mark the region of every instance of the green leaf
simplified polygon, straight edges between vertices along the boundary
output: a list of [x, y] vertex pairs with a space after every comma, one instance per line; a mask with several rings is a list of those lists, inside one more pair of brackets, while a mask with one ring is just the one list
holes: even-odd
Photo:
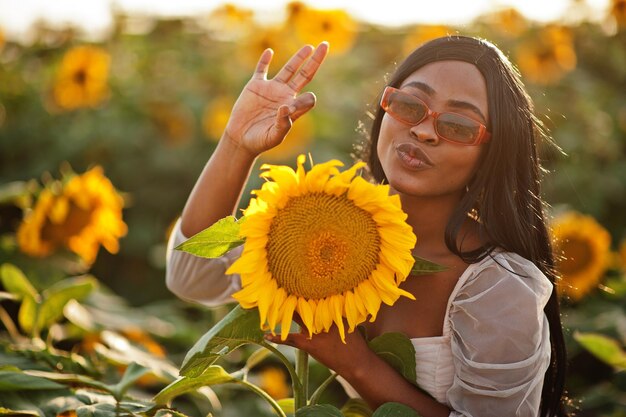
[[341, 410], [345, 417], [371, 417], [372, 411], [364, 400], [360, 398], [350, 398], [344, 405]]
[[384, 333], [368, 342], [369, 347], [379, 356], [406, 378], [411, 384], [416, 384], [416, 368], [415, 349], [409, 338], [404, 334], [397, 332]]
[[333, 406], [328, 404], [319, 404], [315, 405], [306, 406], [297, 410], [295, 414], [296, 417], [345, 417], [340, 410]]
[[59, 389], [66, 388], [62, 385], [44, 378], [30, 375], [21, 372], [7, 371], [0, 371], [0, 391], [34, 390], [44, 390]]
[[214, 365], [209, 367], [208, 367], [202, 375], [197, 377], [188, 377], [184, 376], [170, 384], [158, 393], [153, 399], [154, 402], [158, 404], [168, 404], [173, 398], [198, 389], [204, 386], [221, 384], [236, 381], [236, 379], [226, 372], [221, 366]]
[[149, 369], [138, 364], [133, 361], [126, 369], [120, 381], [116, 384], [111, 387], [111, 391], [116, 399], [121, 400], [126, 392], [134, 382], [140, 378], [144, 375], [149, 372]]
[[192, 348], [187, 354], [181, 367], [180, 374], [189, 377], [195, 377], [199, 376], [220, 357], [247, 343], [262, 343], [264, 333], [260, 328], [258, 309], [244, 309], [238, 304], [232, 311], [210, 329]]
[[403, 404], [394, 402], [390, 402], [382, 405], [373, 413], [372, 417], [421, 417], [416, 411], [409, 407]]
[[39, 413], [35, 412], [36, 411], [22, 410], [17, 410], [9, 409], [4, 407], [0, 407], [0, 416], [35, 416], [39, 417]]
[[108, 403], [101, 403], [99, 404], [87, 405], [79, 407], [75, 410], [77, 417], [115, 417], [119, 416], [116, 405]]
[[295, 399], [293, 398], [284, 398], [276, 401], [280, 408], [287, 414], [294, 414], [295, 412]]
[[84, 277], [70, 278], [61, 281], [44, 291], [42, 295], [44, 300], [40, 307], [38, 318], [38, 329], [48, 328], [63, 316], [63, 309], [68, 302], [73, 299], [80, 301], [88, 296], [98, 285], [97, 280], [89, 275]]
[[20, 269], [13, 265], [8, 263], [0, 265], [0, 279], [5, 289], [9, 292], [19, 297], [20, 299], [27, 296], [38, 300], [39, 294]]
[[[155, 417], [188, 417], [188, 416], [179, 411], [172, 410], [168, 409], [159, 409], [154, 416]], [[212, 414], [209, 413], [206, 417], [212, 417]]]
[[53, 372], [33, 370], [25, 370], [24, 374], [36, 377], [43, 378], [59, 383], [69, 385], [73, 387], [79, 386], [83, 386], [97, 389], [112, 393], [111, 387], [101, 382], [80, 374], [65, 374]]
[[34, 298], [29, 295], [25, 295], [20, 306], [18, 314], [18, 322], [21, 328], [24, 333], [30, 334], [34, 328], [37, 315], [38, 305]]
[[422, 258], [413, 255], [415, 262], [411, 270], [410, 275], [423, 275], [435, 273], [444, 271], [448, 269], [446, 266], [440, 265]]
[[238, 220], [232, 216], [228, 216], [218, 221], [208, 228], [198, 233], [174, 249], [183, 251], [200, 257], [209, 258], [216, 258], [222, 256], [232, 249], [244, 243], [245, 239], [239, 235], [240, 227], [245, 218], [245, 216]]
[[582, 346], [600, 360], [619, 370], [626, 370], [626, 353], [617, 341], [604, 335], [596, 333], [587, 333], [575, 332], [574, 337]]

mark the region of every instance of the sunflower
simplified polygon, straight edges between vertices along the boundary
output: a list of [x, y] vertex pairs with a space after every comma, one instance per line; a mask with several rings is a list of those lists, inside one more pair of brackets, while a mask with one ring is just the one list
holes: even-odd
[[78, 46], [71, 49], [64, 55], [52, 92], [55, 103], [63, 109], [70, 110], [82, 107], [95, 107], [103, 101], [108, 94], [108, 78], [110, 59], [110, 55], [102, 48], [91, 46]]
[[427, 42], [433, 39], [445, 36], [450, 34], [450, 30], [447, 26], [441, 25], [420, 25], [412, 29], [406, 36], [403, 43], [403, 51], [406, 56], [414, 50], [414, 49]]
[[564, 27], [554, 26], [548, 26], [540, 31], [538, 36], [523, 42], [518, 48], [516, 54], [517, 59], [520, 69], [525, 76], [534, 82], [540, 84], [550, 84], [558, 81], [567, 73], [573, 70], [576, 65], [576, 55], [574, 49], [572, 37], [570, 30]]
[[251, 9], [242, 8], [228, 2], [212, 11], [207, 20], [207, 24], [208, 28], [212, 33], [214, 37], [227, 40], [238, 39], [245, 35], [249, 34], [253, 23], [254, 13]]
[[102, 168], [98, 166], [81, 175], [74, 175], [63, 187], [58, 181], [43, 189], [39, 196], [34, 208], [26, 214], [17, 231], [17, 242], [22, 251], [31, 256], [46, 257], [59, 247], [66, 247], [81, 257], [89, 265], [95, 260], [100, 244], [113, 254], [119, 250], [118, 239], [126, 234], [127, 226], [122, 220], [123, 201], [110, 182], [103, 174]]
[[619, 28], [626, 28], [626, 0], [612, 0], [610, 5], [609, 10], [610, 15], [614, 18]]
[[233, 295], [244, 308], [258, 307], [262, 327], [273, 332], [280, 322], [282, 340], [287, 337], [294, 312], [298, 313], [310, 335], [330, 330], [334, 322], [341, 336], [345, 341], [344, 316], [351, 332], [369, 317], [374, 322], [382, 301], [391, 306], [401, 295], [414, 299], [411, 294], [399, 288], [399, 284], [407, 278], [414, 262], [411, 251], [417, 241], [412, 229], [405, 221], [407, 216], [401, 209], [399, 195], [389, 195], [389, 185], [372, 185], [355, 173], [366, 164], [361, 162], [342, 172], [337, 169], [344, 164], [337, 160], [315, 165], [306, 174], [304, 168], [304, 154], [297, 157], [297, 171], [289, 167], [263, 164], [261, 177], [267, 180], [244, 212], [246, 220], [241, 225], [241, 235], [246, 238], [242, 255], [228, 270], [229, 274], [240, 273], [243, 288]]
[[258, 375], [259, 381], [258, 385], [273, 398], [277, 400], [287, 398], [290, 394], [290, 384], [289, 384], [286, 372], [281, 368], [274, 366], [267, 366], [260, 371]]
[[207, 138], [213, 141], [218, 141], [221, 137], [225, 129], [235, 102], [235, 98], [228, 96], [218, 96], [206, 105], [202, 117], [202, 125], [203, 131]]
[[574, 302], [581, 299], [594, 288], [601, 280], [607, 268], [610, 254], [610, 246], [611, 240], [609, 232], [598, 223], [593, 217], [574, 212], [568, 212], [555, 219], [552, 227], [556, 250], [557, 270], [562, 276], [558, 286], [562, 294], [569, 296]]
[[298, 50], [299, 46], [290, 30], [286, 27], [282, 25], [275, 26], [261, 27], [262, 26], [254, 27], [251, 31], [250, 36], [245, 39], [243, 43], [244, 47], [240, 50], [243, 52], [238, 56], [242, 63], [246, 65], [256, 65], [260, 55], [269, 47], [274, 51], [272, 62], [272, 68], [281, 68], [288, 60], [294, 52]]
[[330, 47], [329, 53], [335, 55], [340, 55], [346, 53], [353, 45], [357, 36], [358, 24], [345, 10], [319, 10], [305, 7], [300, 9], [297, 14], [292, 14], [290, 23], [294, 26], [296, 34], [300, 41], [306, 43], [316, 45], [323, 41], [329, 41]]
[[501, 34], [507, 37], [519, 37], [528, 27], [528, 23], [522, 14], [516, 9], [512, 7], [507, 7], [496, 11], [487, 17], [490, 25]]

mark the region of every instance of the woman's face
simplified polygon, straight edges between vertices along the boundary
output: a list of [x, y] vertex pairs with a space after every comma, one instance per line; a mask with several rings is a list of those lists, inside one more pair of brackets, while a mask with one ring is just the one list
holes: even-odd
[[[435, 132], [433, 116], [429, 116], [416, 126], [410, 126], [399, 121], [387, 113], [383, 116], [377, 147], [377, 152], [383, 169], [391, 187], [401, 194], [423, 197], [448, 196], [461, 196], [476, 168], [482, 145], [469, 146], [453, 143], [440, 139]], [[486, 126], [488, 121], [487, 89], [484, 77], [474, 65], [461, 61], [441, 61], [428, 64], [417, 70], [404, 80], [399, 88], [404, 92], [417, 96], [434, 112], [448, 112], [457, 113], [474, 119]]]

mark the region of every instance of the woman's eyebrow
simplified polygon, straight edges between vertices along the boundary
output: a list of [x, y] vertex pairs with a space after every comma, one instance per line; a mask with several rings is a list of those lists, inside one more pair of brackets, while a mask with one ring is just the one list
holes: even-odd
[[447, 105], [454, 108], [462, 109], [466, 109], [471, 111], [475, 113], [482, 118], [483, 122], [487, 123], [487, 119], [478, 107], [468, 102], [459, 100], [448, 100]]
[[427, 84], [422, 82], [416, 81], [412, 81], [402, 86], [402, 88], [409, 87], [413, 87], [421, 90], [428, 95], [431, 96], [435, 94], [435, 90]]

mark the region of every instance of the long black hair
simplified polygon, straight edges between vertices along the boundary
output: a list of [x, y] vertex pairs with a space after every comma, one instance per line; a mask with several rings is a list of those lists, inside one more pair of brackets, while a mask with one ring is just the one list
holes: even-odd
[[[541, 166], [537, 153], [537, 143], [539, 139], [549, 140], [540, 122], [535, 116], [532, 102], [525, 89], [518, 72], [498, 48], [487, 41], [463, 36], [448, 36], [430, 41], [413, 51], [398, 67], [387, 84], [396, 88], [415, 71], [428, 63], [445, 60], [463, 61], [475, 65], [482, 74], [487, 86], [489, 119], [488, 126], [492, 139], [483, 146], [476, 172], [470, 181], [466, 192], [447, 224], [445, 239], [448, 249], [467, 262], [474, 263], [489, 255], [495, 247], [516, 253], [533, 262], [554, 284], [556, 277], [552, 247], [546, 224], [544, 209], [545, 204], [540, 195]], [[549, 322], [552, 352], [550, 366], [546, 372], [542, 391], [541, 416], [566, 416], [563, 397], [565, 379], [566, 353], [556, 290], [553, 286], [552, 294], [544, 310]], [[363, 149], [363, 157], [368, 163], [371, 177], [378, 182], [387, 182], [376, 150], [384, 112], [379, 105], [371, 129], [368, 143]], [[458, 236], [469, 212], [480, 218], [479, 227], [480, 233], [486, 244], [479, 249], [467, 252], [461, 250]]]

